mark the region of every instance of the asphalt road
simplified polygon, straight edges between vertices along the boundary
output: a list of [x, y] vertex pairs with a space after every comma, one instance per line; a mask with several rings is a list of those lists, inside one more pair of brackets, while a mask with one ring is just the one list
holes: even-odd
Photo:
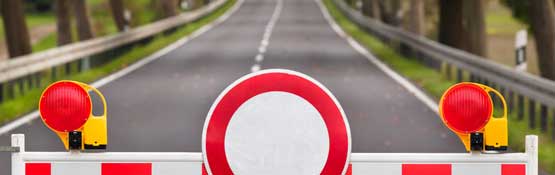
[[[283, 0], [272, 29], [268, 31], [268, 25], [275, 13], [278, 0], [245, 0], [241, 7], [227, 20], [206, 33], [137, 70], [100, 88], [108, 100], [109, 151], [182, 151], [200, 152], [202, 127], [209, 108], [219, 93], [229, 84], [238, 78], [248, 73], [257, 65], [262, 69], [273, 68], [282, 68], [295, 70], [312, 76], [330, 89], [344, 108], [351, 126], [353, 148], [353, 152], [464, 152], [463, 146], [458, 140], [442, 123], [438, 116], [413, 95], [356, 51], [342, 38], [333, 31], [314, 0]], [[9, 145], [9, 134], [14, 133], [25, 133], [28, 151], [61, 151], [62, 146], [57, 137], [44, 126], [40, 120], [36, 120], [0, 137], [0, 145]], [[10, 157], [8, 153], [0, 153], [0, 174], [10, 174]], [[265, 33], [272, 33], [264, 53], [258, 50]], [[263, 55], [263, 59], [254, 59], [259, 54]]]

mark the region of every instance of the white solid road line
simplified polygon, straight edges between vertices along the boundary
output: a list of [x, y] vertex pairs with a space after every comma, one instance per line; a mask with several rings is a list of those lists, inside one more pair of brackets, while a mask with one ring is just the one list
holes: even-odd
[[435, 113], [439, 115], [438, 105], [435, 101], [428, 96], [416, 86], [393, 70], [388, 66], [377, 58], [362, 46], [355, 40], [344, 32], [337, 24], [330, 15], [321, 0], [315, 0], [319, 7], [325, 19], [327, 20], [331, 27], [340, 37], [345, 39], [349, 44], [353, 48], [368, 59], [372, 63], [389, 76], [401, 85], [412, 94], [416, 96], [420, 100]]
[[[237, 11], [244, 1], [245, 0], [238, 0], [234, 6], [227, 12], [214, 21], [202, 27], [194, 32], [190, 35], [186, 37], [182, 38], [177, 41], [154, 53], [140, 60], [125, 68], [92, 83], [91, 86], [98, 88], [104, 85], [124, 76], [145, 65], [178, 48], [187, 43], [193, 39], [205, 33], [229, 18], [231, 15]], [[36, 110], [0, 127], [0, 135], [3, 135], [8, 132], [39, 117], [39, 112]]]
[[255, 57], [255, 62], [256, 62], [251, 68], [251, 72], [255, 72], [261, 70], [261, 65], [260, 65], [264, 58], [264, 55], [267, 49], [273, 29], [281, 13], [283, 4], [282, 0], [277, 0], [277, 3], [269, 22], [268, 23], [265, 28], [265, 31], [262, 39], [258, 48], [258, 53]]

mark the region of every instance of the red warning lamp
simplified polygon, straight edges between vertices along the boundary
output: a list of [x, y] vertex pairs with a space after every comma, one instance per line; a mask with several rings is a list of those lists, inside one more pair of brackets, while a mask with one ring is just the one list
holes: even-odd
[[[78, 150], [89, 149], [103, 150], [106, 149], [107, 141], [106, 104], [104, 97], [97, 89], [86, 84], [74, 81], [67, 81], [63, 80], [52, 84], [44, 91], [40, 99], [39, 106], [40, 115], [45, 125], [57, 134], [63, 143], [66, 149]], [[99, 96], [104, 108], [103, 115], [95, 117], [92, 113], [92, 104], [89, 92], [94, 92]]]
[[91, 100], [89, 95], [82, 87], [75, 83], [71, 82], [58, 82], [46, 89], [40, 101], [39, 106], [41, 117], [45, 124], [52, 129], [59, 132], [65, 132], [77, 130], [85, 124], [88, 119], [91, 112]]
[[[508, 142], [507, 135], [508, 128], [507, 121], [506, 103], [502, 95], [496, 90], [481, 84], [464, 82], [454, 85], [445, 92], [440, 101], [439, 108], [441, 117], [445, 125], [457, 134], [465, 146], [467, 151], [473, 150], [477, 151], [506, 150]], [[493, 117], [493, 101], [490, 92], [496, 94], [502, 102], [504, 111], [503, 116], [497, 117]]]
[[449, 128], [459, 133], [470, 133], [479, 131], [484, 128], [493, 112], [492, 101], [489, 95], [480, 86], [473, 84], [457, 84], [449, 89], [444, 95], [440, 105], [442, 106], [441, 110], [444, 122]]

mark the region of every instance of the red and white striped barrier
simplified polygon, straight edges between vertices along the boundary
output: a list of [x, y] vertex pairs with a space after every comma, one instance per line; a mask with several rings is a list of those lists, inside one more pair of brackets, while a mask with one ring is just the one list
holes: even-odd
[[[203, 175], [207, 174], [203, 165], [202, 153], [178, 152], [110, 152], [92, 153], [70, 152], [25, 152], [24, 135], [15, 133], [12, 137], [12, 147], [19, 147], [20, 151], [12, 153], [12, 175], [72, 175], [76, 174], [85, 175], [113, 175], [117, 174], [152, 175], [167, 175], [180, 174]], [[350, 157], [350, 164], [346, 174], [351, 175], [373, 174], [388, 175], [420, 175], [432, 172], [436, 175], [460, 175], [473, 174], [496, 175], [538, 175], [538, 169], [538, 143], [537, 136], [526, 136], [526, 152], [521, 153], [488, 154], [472, 153], [352, 153]]]

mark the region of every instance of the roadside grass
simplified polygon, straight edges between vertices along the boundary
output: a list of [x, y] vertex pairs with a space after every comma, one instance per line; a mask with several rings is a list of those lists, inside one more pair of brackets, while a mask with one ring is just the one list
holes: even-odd
[[[89, 7], [91, 24], [96, 38], [99, 37], [117, 33], [117, 28], [113, 20], [108, 1], [95, 0], [87, 2], [88, 7]], [[129, 9], [132, 15], [131, 26], [134, 27], [147, 24], [156, 21], [154, 9], [150, 8], [152, 2], [149, 0], [139, 0], [131, 1], [129, 0], [125, 2], [126, 8]], [[37, 52], [57, 47], [56, 39], [57, 35], [56, 32], [54, 32], [41, 39], [36, 43], [32, 45], [33, 52]], [[50, 13], [46, 13], [46, 15], [36, 14], [27, 15], [27, 19], [34, 19], [28, 22], [29, 27], [35, 26], [40, 24], [55, 23], [55, 18]], [[78, 42], [75, 26], [74, 16], [72, 19], [72, 33], [74, 42]]]
[[[154, 53], [159, 50], [183, 37], [187, 36], [196, 30], [213, 21], [222, 15], [236, 3], [236, 0], [229, 0], [221, 7], [212, 13], [196, 21], [177, 28], [173, 33], [167, 34], [162, 33], [157, 35], [149, 43], [136, 45], [129, 51], [110, 60], [113, 60], [101, 66], [91, 69], [87, 71], [66, 76], [58, 68], [60, 79], [66, 79], [84, 82], [92, 82], [109, 74], [124, 68], [133, 63], [145, 57]], [[43, 89], [49, 84], [54, 82], [45, 76], [41, 80], [41, 87], [29, 90], [28, 89], [24, 95], [16, 95], [16, 98], [8, 100], [0, 104], [0, 123], [5, 123], [34, 110], [37, 108], [40, 95]], [[19, 87], [15, 86], [15, 94], [20, 94], [18, 91]], [[50, 71], [44, 71], [43, 75], [49, 75]]]
[[[392, 68], [425, 90], [429, 95], [433, 96], [436, 100], [440, 98], [444, 91], [450, 86], [456, 83], [447, 79], [439, 72], [433, 69], [426, 67], [415, 58], [408, 58], [399, 54], [392, 48], [388, 46], [373, 36], [365, 32], [342, 14], [333, 3], [332, 0], [323, 0], [325, 5], [337, 24], [348, 34], [355, 39]], [[525, 135], [533, 134], [538, 135], [540, 139], [539, 156], [540, 166], [547, 171], [551, 173], [555, 173], [555, 143], [550, 138], [550, 134], [542, 133], [537, 129], [534, 130], [528, 129], [527, 115], [524, 120], [520, 121], [516, 120], [516, 114], [513, 112], [509, 117], [509, 140], [511, 149], [515, 151], [524, 151], [524, 147]]]
[[32, 45], [32, 52], [38, 52], [46, 50], [51, 48], [56, 47], [57, 43], [57, 36], [56, 32], [55, 32], [48, 34], [48, 35], [40, 40], [36, 43]]
[[[42, 25], [52, 23], [56, 22], [55, 21], [55, 17], [51, 14], [53, 13], [35, 13], [31, 14], [26, 14], [26, 22], [28, 26], [28, 29]], [[4, 24], [2, 19], [0, 17], [0, 40], [1, 40], [5, 39], [4, 28]]]

